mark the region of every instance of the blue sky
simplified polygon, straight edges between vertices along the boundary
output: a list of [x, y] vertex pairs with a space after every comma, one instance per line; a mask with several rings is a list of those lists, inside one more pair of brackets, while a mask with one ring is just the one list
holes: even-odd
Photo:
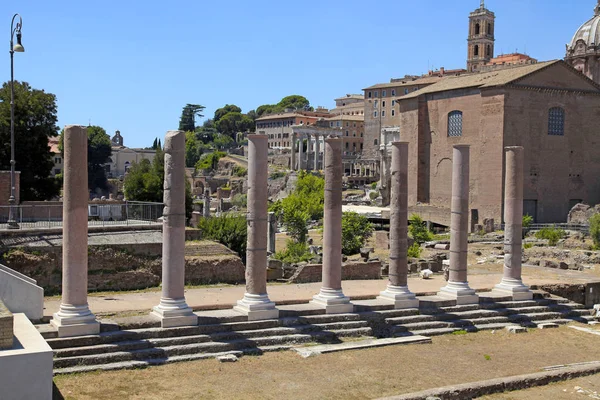
[[[204, 104], [206, 118], [226, 103], [238, 105], [245, 112], [262, 104], [278, 102], [285, 95], [298, 94], [306, 96], [314, 106], [334, 107], [333, 99], [348, 93], [360, 93], [363, 87], [405, 75], [425, 73], [429, 67], [465, 68], [468, 13], [479, 7], [479, 0], [379, 0], [368, 2], [363, 0], [251, 1], [110, 0], [94, 1], [68, 0], [2, 1], [0, 16], [7, 37], [12, 16], [16, 11], [23, 16], [23, 44], [27, 52], [15, 55], [15, 78], [57, 95], [59, 125], [92, 123], [104, 127], [111, 136], [118, 128], [124, 137], [126, 145], [133, 147], [150, 146], [155, 137], [163, 137], [167, 130], [177, 129], [182, 107], [187, 103]], [[580, 25], [592, 16], [596, 0], [486, 0], [486, 7], [496, 13], [496, 53], [525, 52], [540, 60], [563, 58], [566, 44]], [[10, 80], [9, 54], [0, 63], [1, 81]]]

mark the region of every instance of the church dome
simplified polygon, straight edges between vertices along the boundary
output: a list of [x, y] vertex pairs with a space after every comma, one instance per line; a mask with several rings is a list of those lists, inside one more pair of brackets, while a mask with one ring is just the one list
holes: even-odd
[[600, 0], [594, 11], [595, 15], [578, 29], [571, 41], [567, 46], [567, 51], [572, 52], [576, 50], [578, 45], [583, 42], [579, 47], [580, 50], [593, 47], [594, 48], [600, 45]]

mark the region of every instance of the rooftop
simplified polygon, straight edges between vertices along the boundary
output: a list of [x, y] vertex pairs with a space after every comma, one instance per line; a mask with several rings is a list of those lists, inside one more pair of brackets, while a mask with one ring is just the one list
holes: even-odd
[[417, 97], [424, 94], [475, 87], [492, 87], [505, 85], [551, 65], [561, 62], [560, 60], [554, 60], [535, 64], [519, 65], [489, 72], [474, 73], [460, 76], [450, 76], [442, 78], [439, 82], [398, 98], [398, 100], [402, 100]]
[[421, 85], [427, 85], [432, 84], [437, 82], [443, 78], [437, 76], [425, 77], [411, 77], [391, 79], [389, 83], [382, 83], [374, 85], [368, 87], [363, 89], [364, 90], [383, 88], [388, 88], [408, 86]]

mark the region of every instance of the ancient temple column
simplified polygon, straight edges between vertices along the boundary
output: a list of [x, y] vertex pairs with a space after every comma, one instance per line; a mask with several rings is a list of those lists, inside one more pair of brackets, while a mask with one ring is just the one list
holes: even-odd
[[307, 135], [307, 143], [306, 162], [306, 170], [308, 171], [313, 169], [311, 165], [311, 160], [313, 152], [312, 147], [312, 136], [314, 135], [308, 134]]
[[247, 222], [248, 226], [247, 239], [247, 255], [245, 275], [246, 279], [246, 291], [243, 299], [238, 301], [234, 309], [247, 315], [249, 320], [258, 320], [278, 318], [279, 312], [275, 307], [274, 303], [269, 300], [266, 289], [267, 275], [267, 234], [268, 200], [267, 182], [268, 176], [267, 162], [268, 158], [267, 141], [267, 135], [253, 134], [248, 136], [248, 184], [247, 201], [248, 207]]
[[390, 215], [390, 243], [389, 282], [386, 290], [380, 293], [379, 299], [392, 302], [395, 309], [406, 308], [418, 308], [419, 302], [407, 286], [408, 264], [407, 254], [408, 248], [408, 142], [393, 142], [392, 146], [391, 167], [391, 192]]
[[327, 313], [345, 313], [353, 311], [353, 305], [349, 302], [349, 298], [343, 294], [341, 285], [342, 257], [341, 225], [342, 221], [342, 179], [343, 175], [342, 164], [342, 139], [338, 137], [330, 137], [325, 140], [325, 152], [324, 171], [325, 177], [323, 247], [322, 286], [318, 295], [314, 296], [311, 303], [324, 307]]
[[51, 324], [57, 328], [59, 337], [99, 334], [100, 325], [89, 309], [87, 300], [88, 278], [88, 205], [89, 195], [88, 191], [87, 138], [87, 129], [81, 126], [73, 125], [67, 125], [64, 130], [64, 170], [63, 203], [63, 256], [62, 297], [59, 311], [52, 316]]
[[299, 171], [303, 169], [303, 165], [304, 165], [303, 161], [304, 156], [303, 155], [303, 134], [299, 133], [298, 136], [298, 141], [299, 145], [298, 152], [298, 166], [297, 170]]
[[455, 145], [453, 149], [451, 215], [450, 259], [449, 274], [449, 279], [447, 285], [441, 289], [438, 295], [456, 300], [458, 304], [471, 304], [479, 301], [475, 291], [469, 287], [467, 279], [468, 224], [469, 206], [469, 145]]
[[315, 143], [314, 162], [314, 170], [318, 171], [318, 170], [322, 169], [320, 167], [320, 135], [316, 134], [315, 135]]
[[291, 154], [290, 169], [292, 170], [296, 170], [296, 135], [293, 131], [291, 134]]
[[185, 270], [185, 194], [185, 131], [168, 131], [165, 138], [164, 147], [164, 191], [163, 196], [164, 202], [163, 223], [162, 264], [162, 293], [159, 305], [155, 306], [151, 314], [160, 319], [162, 327], [190, 326], [197, 324], [197, 317], [186, 303], [184, 292]]
[[504, 233], [504, 274], [501, 283], [495, 287], [494, 292], [511, 295], [514, 300], [529, 300], [533, 298], [533, 294], [528, 286], [524, 285], [521, 278], [522, 260], [522, 228], [523, 206], [523, 163], [524, 151], [523, 147], [517, 146], [505, 148], [505, 177], [504, 220], [505, 224]]
[[210, 217], [210, 202], [211, 204], [210, 197], [210, 191], [209, 189], [205, 189], [204, 193], [203, 206], [203, 217], [208, 218]]

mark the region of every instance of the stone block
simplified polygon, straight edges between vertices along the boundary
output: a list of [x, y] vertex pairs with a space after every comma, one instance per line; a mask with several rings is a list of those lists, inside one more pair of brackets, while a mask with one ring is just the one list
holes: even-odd
[[559, 326], [558, 324], [554, 323], [541, 323], [543, 324], [539, 324], [536, 326], [540, 329], [545, 329], [558, 328]]
[[563, 270], [565, 270], [569, 269], [569, 264], [564, 262], [560, 262], [559, 264], [559, 268]]
[[13, 347], [13, 318], [14, 320], [13, 314], [9, 311], [0, 299], [0, 350], [9, 349]]
[[439, 244], [439, 243], [434, 245], [434, 249], [439, 250], [449, 250], [450, 248], [450, 244]]
[[551, 260], [543, 260], [540, 262], [540, 266], [542, 266], [546, 268], [550, 268], [557, 269], [559, 268], [559, 263]]
[[527, 328], [519, 326], [506, 326], [505, 329], [507, 331], [510, 333], [525, 333], [527, 332]]
[[433, 272], [441, 272], [442, 270], [442, 261], [440, 260], [433, 260], [428, 263], [429, 267], [429, 269]]
[[410, 274], [411, 273], [417, 273], [419, 272], [418, 267], [418, 263], [410, 263], [408, 266]]
[[15, 313], [24, 313], [32, 320], [37, 321], [41, 319], [43, 315], [43, 309], [44, 289], [37, 285], [36, 281], [12, 269], [0, 264], [0, 298], [4, 302], [5, 306]]
[[389, 249], [389, 232], [385, 231], [375, 231], [375, 247], [378, 249]]
[[217, 356], [216, 359], [221, 362], [236, 362], [238, 361], [238, 357], [236, 355], [232, 354], [227, 354], [225, 355]]

